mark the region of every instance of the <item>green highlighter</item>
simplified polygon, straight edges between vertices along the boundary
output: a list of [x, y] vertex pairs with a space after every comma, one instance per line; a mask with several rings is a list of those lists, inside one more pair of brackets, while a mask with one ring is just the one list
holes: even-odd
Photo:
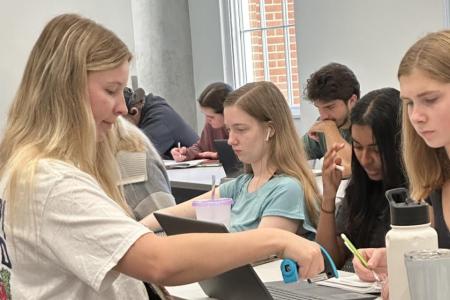
[[361, 263], [362, 263], [364, 267], [368, 268], [368, 263], [358, 250], [356, 248], [346, 236], [344, 233], [340, 233], [342, 234], [340, 235], [344, 242], [344, 244], [354, 256], [356, 256]]

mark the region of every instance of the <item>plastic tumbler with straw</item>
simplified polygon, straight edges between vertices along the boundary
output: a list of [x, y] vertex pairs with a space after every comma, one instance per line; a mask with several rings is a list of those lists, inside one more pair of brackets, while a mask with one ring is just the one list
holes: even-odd
[[210, 222], [221, 223], [228, 227], [230, 226], [231, 205], [233, 204], [233, 200], [230, 198], [216, 198], [215, 194], [216, 182], [215, 177], [216, 176], [212, 175], [211, 194], [211, 199], [203, 200], [194, 200], [192, 204], [196, 211], [196, 216], [197, 220], [209, 221]]

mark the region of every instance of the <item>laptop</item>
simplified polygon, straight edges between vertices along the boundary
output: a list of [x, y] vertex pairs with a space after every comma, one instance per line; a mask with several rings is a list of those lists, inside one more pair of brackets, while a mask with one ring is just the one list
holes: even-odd
[[218, 151], [219, 160], [223, 167], [227, 178], [235, 178], [243, 173], [243, 164], [239, 160], [231, 147], [226, 139], [217, 139], [213, 141], [215, 149]]
[[[251, 265], [245, 265], [199, 282], [200, 286], [207, 296], [214, 298], [228, 300], [240, 300], [257, 299], [261, 300], [302, 299], [316, 299], [320, 300], [331, 299], [375, 299], [376, 296], [351, 292], [340, 289], [324, 286], [320, 286], [313, 283], [310, 284], [304, 281], [292, 284], [285, 284], [283, 281], [263, 283], [258, 276]], [[154, 213], [154, 215], [167, 235], [172, 235], [197, 232], [218, 233], [228, 233], [227, 228], [222, 224], [183, 218], [158, 213]]]

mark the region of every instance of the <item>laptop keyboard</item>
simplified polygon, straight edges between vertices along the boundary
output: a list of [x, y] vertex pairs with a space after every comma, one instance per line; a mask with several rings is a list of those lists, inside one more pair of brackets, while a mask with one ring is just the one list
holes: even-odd
[[296, 292], [289, 291], [279, 288], [275, 286], [266, 286], [267, 289], [273, 298], [273, 299], [278, 300], [309, 300], [320, 299], [322, 298], [318, 298], [311, 296], [305, 296], [294, 293]]

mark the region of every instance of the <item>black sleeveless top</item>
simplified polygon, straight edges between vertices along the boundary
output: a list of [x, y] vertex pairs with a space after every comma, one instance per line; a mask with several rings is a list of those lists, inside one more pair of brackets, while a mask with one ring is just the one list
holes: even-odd
[[426, 201], [433, 207], [434, 219], [434, 227], [437, 232], [438, 236], [438, 242], [439, 248], [445, 248], [450, 249], [450, 232], [445, 222], [443, 214], [442, 201], [442, 190], [440, 189], [432, 192], [429, 197]]

